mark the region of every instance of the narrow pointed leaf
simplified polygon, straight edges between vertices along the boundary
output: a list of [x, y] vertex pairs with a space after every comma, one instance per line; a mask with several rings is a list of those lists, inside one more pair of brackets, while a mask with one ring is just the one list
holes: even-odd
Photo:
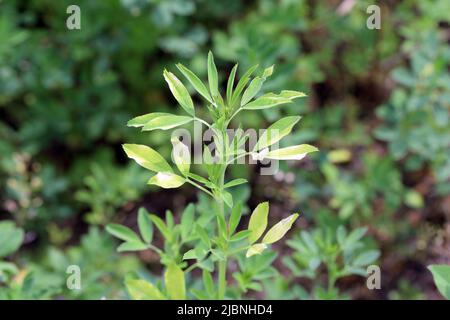
[[244, 92], [241, 100], [241, 104], [239, 105], [243, 106], [246, 104], [258, 93], [262, 86], [265, 80], [265, 78], [257, 77], [252, 80], [247, 88]]
[[168, 84], [171, 91], [173, 95], [180, 105], [188, 114], [193, 115], [195, 114], [193, 102], [187, 90], [180, 80], [172, 73], [166, 70], [165, 69], [163, 74], [165, 79]]
[[277, 142], [290, 133], [292, 129], [295, 125], [301, 118], [300, 116], [288, 116], [290, 117], [285, 117], [277, 121], [267, 128], [261, 136], [258, 141], [253, 150], [256, 151], [263, 149]]
[[279, 240], [288, 232], [299, 215], [298, 214], [294, 214], [282, 220], [272, 227], [263, 238], [262, 242], [266, 244], [270, 244], [275, 242]]
[[233, 208], [231, 214], [229, 222], [229, 234], [233, 234], [237, 227], [240, 221], [242, 214], [242, 205], [239, 201]]
[[177, 64], [176, 66], [180, 71], [192, 85], [197, 92], [201, 95], [208, 101], [213, 104], [213, 101], [208, 91], [208, 90], [201, 80], [190, 70], [183, 65], [181, 64]]
[[291, 100], [287, 98], [267, 94], [261, 96], [255, 100], [243, 106], [243, 109], [250, 110], [254, 110], [265, 109], [269, 108], [283, 104], [286, 104], [291, 103]]
[[163, 116], [169, 116], [173, 114], [160, 112], [156, 112], [154, 113], [150, 113], [136, 117], [128, 121], [127, 126], [132, 127], [141, 127], [145, 125], [152, 120], [158, 117]]
[[148, 249], [148, 245], [144, 243], [141, 241], [137, 241], [135, 242], [125, 242], [120, 245], [117, 249], [118, 252], [129, 252], [140, 251]]
[[150, 215], [145, 208], [140, 208], [138, 212], [138, 225], [140, 233], [142, 237], [146, 243], [151, 243], [153, 236], [153, 225], [151, 220]]
[[107, 232], [116, 237], [122, 240], [132, 242], [139, 242], [141, 241], [137, 234], [134, 231], [127, 227], [119, 224], [108, 224], [106, 227]]
[[250, 230], [243, 230], [238, 232], [230, 238], [230, 241], [240, 241], [244, 239], [249, 237], [252, 233]]
[[269, 77], [273, 74], [274, 66], [275, 65], [273, 65], [269, 67], [264, 70], [262, 77], [265, 78]]
[[227, 82], [227, 87], [226, 96], [228, 104], [230, 104], [232, 99], [233, 89], [235, 78], [236, 73], [238, 66], [238, 64], [236, 64], [231, 71], [230, 75]]
[[247, 70], [247, 71], [240, 79], [233, 93], [232, 98], [232, 103], [233, 105], [237, 102], [240, 95], [250, 79], [250, 77], [255, 70], [257, 69], [258, 65], [256, 65]]
[[213, 98], [214, 99], [219, 95], [218, 92], [218, 75], [216, 67], [214, 62], [214, 58], [212, 52], [208, 52], [208, 62], [207, 66], [208, 74], [208, 79], [210, 91]]
[[224, 185], [224, 188], [228, 188], [232, 187], [242, 184], [249, 182], [247, 180], [242, 178], [238, 178], [228, 182]]
[[306, 144], [302, 144], [302, 145], [293, 146], [271, 151], [266, 154], [264, 158], [279, 160], [299, 160], [303, 159], [308, 153], [319, 151], [316, 147]]
[[283, 90], [282, 92], [281, 90], [280, 96], [285, 98], [292, 99], [290, 100], [294, 99], [308, 96], [305, 93], [297, 91], [289, 90]]
[[159, 129], [162, 130], [166, 130], [174, 128], [190, 122], [193, 121], [193, 117], [174, 115], [169, 115], [162, 115], [155, 117], [148, 122], [143, 126], [142, 131], [150, 131]]

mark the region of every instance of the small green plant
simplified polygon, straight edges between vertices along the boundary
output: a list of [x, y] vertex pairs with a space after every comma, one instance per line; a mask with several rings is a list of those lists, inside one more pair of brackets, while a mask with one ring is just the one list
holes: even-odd
[[17, 266], [13, 263], [8, 261], [4, 261], [3, 259], [18, 250], [22, 243], [24, 238], [24, 231], [21, 229], [16, 227], [12, 221], [0, 221], [0, 300], [5, 299], [9, 297], [10, 287], [10, 281], [13, 276], [19, 272]]
[[437, 191], [442, 194], [448, 193], [450, 189], [450, 159], [449, 155], [450, 137], [450, 106], [449, 101], [450, 79], [448, 72], [450, 64], [450, 48], [439, 37], [437, 32], [429, 32], [406, 52], [411, 55], [409, 66], [395, 68], [392, 74], [394, 79], [400, 86], [393, 91], [390, 101], [377, 110], [379, 117], [385, 121], [375, 132], [376, 137], [389, 143], [389, 150], [395, 159], [404, 159], [406, 168], [410, 170], [417, 170], [428, 164], [433, 170], [437, 185]]
[[[194, 103], [187, 89], [173, 73], [165, 70], [164, 77], [173, 95], [187, 115], [179, 115], [157, 112], [140, 116], [129, 121], [128, 126], [140, 128], [144, 131], [167, 130], [193, 122], [205, 125], [212, 134], [212, 144], [203, 144], [203, 157], [198, 166], [208, 173], [206, 177], [191, 171], [192, 158], [189, 146], [183, 143], [178, 135], [172, 135], [171, 141], [173, 145], [172, 157], [179, 173], [155, 150], [145, 145], [123, 144], [126, 154], [144, 168], [156, 173], [147, 183], [164, 188], [178, 188], [185, 184], [191, 184], [214, 199], [214, 205], [207, 216], [196, 217], [194, 207], [189, 205], [181, 216], [180, 223], [176, 224], [172, 213], [167, 211], [165, 222], [156, 215], [140, 210], [138, 220], [140, 236], [125, 226], [113, 224], [107, 226], [107, 231], [125, 242], [119, 246], [119, 251], [134, 251], [152, 249], [161, 256], [161, 263], [165, 265], [164, 286], [133, 277], [127, 278], [126, 284], [131, 297], [138, 299], [184, 299], [188, 297], [224, 299], [229, 296], [230, 283], [227, 278], [230, 259], [238, 260], [241, 268], [251, 268], [251, 263], [244, 263], [242, 259], [257, 259], [267, 248], [285, 235], [298, 217], [297, 213], [284, 218], [265, 233], [268, 225], [269, 202], [260, 203], [253, 211], [246, 230], [238, 230], [242, 214], [242, 203], [234, 201], [230, 189], [246, 182], [242, 177], [226, 182], [227, 168], [241, 159], [266, 160], [300, 160], [311, 152], [318, 151], [315, 147], [305, 144], [269, 150], [288, 134], [299, 120], [300, 116], [288, 116], [277, 121], [261, 134], [249, 151], [244, 148], [251, 135], [238, 128], [231, 137], [229, 127], [238, 113], [245, 111], [252, 113], [290, 103], [295, 99], [306, 96], [302, 92], [286, 90], [279, 93], [269, 93], [256, 97], [266, 79], [272, 75], [273, 66], [264, 69], [261, 75], [251, 78], [258, 66], [251, 67], [235, 84], [235, 79], [238, 66], [234, 65], [227, 82], [226, 93], [223, 97], [219, 91], [219, 76], [211, 52], [207, 58], [208, 87], [191, 71], [181, 64], [177, 64], [177, 68], [206, 102], [206, 108], [194, 108]], [[196, 268], [202, 269], [203, 291], [185, 290], [186, 275]], [[164, 237], [164, 245], [162, 249], [152, 244], [154, 224]], [[242, 279], [237, 272], [238, 281], [241, 287], [240, 294], [245, 293], [249, 287], [245, 284], [250, 279]], [[200, 118], [199, 114], [209, 113], [209, 119]], [[258, 269], [258, 274], [267, 271]], [[187, 260], [195, 261], [188, 265]], [[214, 282], [214, 272], [217, 276]]]
[[[376, 261], [381, 253], [377, 249], [373, 249], [363, 238], [367, 231], [367, 228], [358, 228], [348, 233], [345, 226], [341, 225], [337, 228], [325, 227], [318, 227], [311, 232], [303, 231], [287, 242], [290, 247], [295, 250], [292, 256], [286, 256], [283, 260], [284, 264], [289, 268], [295, 278], [308, 278], [313, 280], [314, 284], [311, 296], [317, 299], [332, 299], [345, 298], [346, 296], [340, 293], [336, 283], [340, 278], [352, 275], [368, 276], [365, 268]], [[326, 279], [322, 279], [319, 272], [321, 266], [325, 267], [327, 276]], [[293, 291], [300, 292], [304, 291], [297, 288]]]

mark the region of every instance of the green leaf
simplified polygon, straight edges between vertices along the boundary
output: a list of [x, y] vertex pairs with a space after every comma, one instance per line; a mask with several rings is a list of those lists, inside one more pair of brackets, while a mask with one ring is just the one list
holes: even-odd
[[144, 280], [138, 279], [128, 279], [124, 281], [130, 296], [135, 300], [165, 300], [166, 298], [154, 285]]
[[244, 92], [241, 100], [241, 104], [239, 105], [243, 106], [246, 104], [258, 93], [262, 86], [265, 80], [265, 78], [257, 77], [255, 77], [250, 83], [246, 90]]
[[132, 144], [123, 144], [122, 146], [124, 150], [128, 157], [136, 161], [138, 164], [147, 169], [156, 172], [172, 172], [172, 168], [170, 166], [162, 156], [156, 151], [149, 147], [144, 145]]
[[253, 245], [248, 249], [246, 253], [246, 257], [248, 258], [254, 255], [258, 255], [262, 253], [267, 247], [267, 245], [263, 243], [259, 243]]
[[211, 50], [208, 54], [208, 61], [207, 65], [208, 77], [209, 86], [211, 94], [214, 99], [219, 95], [218, 90], [218, 75], [216, 67], [214, 62], [214, 58], [212, 53]]
[[269, 77], [273, 74], [274, 66], [275, 65], [273, 65], [269, 67], [264, 70], [262, 77], [265, 78]]
[[243, 106], [242, 108], [248, 110], [254, 110], [265, 109], [273, 107], [278, 105], [290, 103], [292, 102], [290, 99], [278, 96], [276, 96], [272, 94], [266, 94], [261, 96], [255, 100]]
[[191, 249], [184, 253], [184, 254], [182, 259], [184, 260], [188, 260], [197, 259], [197, 254], [195, 249]]
[[446, 299], [450, 300], [450, 265], [432, 265], [428, 266], [428, 268], [431, 272], [433, 276], [434, 281], [439, 291]]
[[155, 185], [159, 186], [166, 189], [175, 188], [177, 188], [184, 184], [186, 180], [182, 177], [171, 172], [158, 172], [156, 175], [151, 178], [148, 182], [148, 184]]
[[120, 245], [117, 249], [118, 252], [135, 251], [140, 251], [148, 249], [149, 247], [148, 245], [140, 241], [134, 241], [132, 242], [125, 242]]
[[189, 173], [191, 160], [190, 152], [189, 148], [176, 137], [174, 136], [171, 140], [173, 146], [172, 155], [174, 161], [180, 171], [183, 175], [187, 175]]
[[172, 73], [164, 70], [163, 74], [166, 81], [167, 82], [172, 93], [175, 98], [184, 110], [190, 115], [194, 115], [195, 113], [193, 102], [187, 90], [180, 80]]
[[152, 120], [158, 117], [163, 116], [168, 116], [173, 115], [169, 113], [155, 112], [156, 113], [151, 113], [139, 116], [132, 119], [128, 121], [127, 126], [132, 127], [141, 127], [145, 125]]
[[119, 224], [108, 224], [106, 227], [106, 231], [112, 235], [118, 238], [127, 242], [141, 242], [141, 241], [139, 237], [134, 231], [127, 227]]
[[235, 77], [238, 66], [238, 64], [236, 64], [231, 71], [230, 75], [228, 79], [227, 84], [226, 96], [228, 104], [230, 104], [232, 99], [233, 90], [234, 80], [235, 82]]
[[173, 263], [168, 266], [164, 276], [165, 280], [165, 284], [169, 297], [173, 300], [183, 300], [186, 298], [185, 289], [185, 279], [183, 271], [175, 264]]
[[241, 93], [250, 79], [250, 77], [255, 70], [257, 69], [258, 65], [256, 65], [247, 70], [247, 71], [240, 79], [236, 87], [232, 97], [232, 105], [234, 105], [239, 97]]
[[192, 85], [197, 92], [202, 95], [205, 99], [211, 103], [213, 103], [213, 101], [208, 91], [208, 90], [201, 80], [190, 70], [180, 63], [176, 65], [177, 67], [180, 71]]
[[169, 230], [166, 225], [164, 221], [159, 217], [153, 214], [150, 214], [150, 217], [152, 221], [163, 235], [165, 239], [170, 239], [170, 234]]
[[252, 231], [250, 230], [243, 230], [238, 232], [230, 238], [230, 241], [234, 242], [235, 241], [240, 241], [248, 237], [252, 234]]
[[138, 226], [142, 237], [146, 243], [150, 243], [152, 242], [153, 234], [153, 225], [149, 214], [146, 209], [141, 207], [138, 212]]
[[229, 233], [230, 235], [233, 234], [237, 227], [240, 221], [242, 214], [242, 205], [239, 201], [233, 208], [231, 214], [229, 222]]
[[181, 217], [181, 228], [182, 238], [185, 239], [189, 236], [193, 227], [194, 221], [195, 207], [191, 202], [184, 210]]
[[225, 185], [224, 183], [224, 188], [228, 188], [243, 184], [249, 182], [245, 179], [241, 178], [237, 178], [237, 179], [232, 180], [228, 182]]
[[207, 232], [206, 232], [204, 228], [203, 228], [198, 224], [196, 224], [195, 227], [196, 232], [199, 236], [202, 242], [209, 248], [211, 247], [211, 245], [210, 238]]
[[211, 298], [215, 297], [215, 293], [213, 280], [211, 274], [211, 273], [206, 270], [203, 270], [202, 273], [202, 277], [205, 290], [210, 298]]
[[299, 215], [297, 214], [292, 214], [292, 215], [282, 220], [272, 227], [267, 233], [263, 239], [262, 242], [266, 244], [270, 244], [275, 242], [279, 240], [288, 232]]
[[308, 96], [305, 93], [297, 91], [289, 90], [284, 90], [278, 95], [284, 98], [293, 99], [304, 97]]
[[223, 191], [221, 195], [222, 195], [222, 198], [226, 205], [230, 208], [234, 207], [233, 206], [233, 199], [231, 193], [227, 192], [228, 191]]
[[300, 144], [302, 145], [293, 146], [279, 149], [268, 152], [264, 157], [265, 158], [279, 160], [301, 160], [309, 153], [319, 151], [316, 147], [306, 144]]
[[0, 258], [5, 257], [11, 254], [17, 250], [23, 242], [24, 236], [24, 231], [16, 227], [12, 221], [0, 221]]
[[167, 114], [169, 115], [161, 115], [152, 119], [143, 126], [142, 131], [150, 131], [159, 129], [164, 130], [166, 130], [171, 129], [190, 122], [193, 121], [193, 117], [185, 116], [173, 115]]
[[268, 215], [269, 209], [269, 202], [263, 202], [258, 205], [254, 210], [250, 218], [248, 229], [252, 232], [248, 239], [251, 244], [258, 240], [265, 230], [267, 226]]
[[345, 240], [342, 246], [342, 247], [344, 250], [348, 250], [354, 247], [365, 234], [367, 232], [367, 228], [365, 227], [360, 227], [362, 228], [358, 228], [352, 231]]
[[380, 252], [377, 250], [369, 250], [358, 255], [353, 262], [352, 266], [365, 266], [370, 264], [374, 262], [380, 256]]
[[277, 121], [267, 128], [261, 136], [258, 141], [253, 150], [256, 151], [266, 148], [277, 142], [290, 133], [292, 129], [295, 125], [301, 118], [300, 116], [288, 116], [290, 117], [285, 117]]

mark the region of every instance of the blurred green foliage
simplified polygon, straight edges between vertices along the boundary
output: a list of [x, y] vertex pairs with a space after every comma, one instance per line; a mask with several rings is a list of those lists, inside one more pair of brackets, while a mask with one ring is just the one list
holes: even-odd
[[[108, 222], [123, 222], [135, 228], [135, 213], [141, 204], [155, 212], [172, 210], [175, 221], [188, 202], [194, 201], [200, 215], [209, 213], [211, 202], [188, 187], [179, 193], [161, 193], [146, 187], [144, 170], [126, 161], [119, 145], [125, 141], [154, 145], [168, 158], [170, 152], [165, 133], [146, 135], [127, 128], [125, 124], [131, 117], [157, 110], [170, 111], [176, 105], [165, 85], [162, 75], [163, 68], [180, 61], [204, 78], [207, 72], [203, 62], [209, 48], [217, 55], [219, 70], [229, 70], [236, 61], [243, 69], [259, 63], [259, 71], [275, 63], [276, 72], [262, 90], [294, 89], [306, 92], [308, 97], [282, 110], [264, 110], [263, 115], [242, 117], [243, 127], [264, 127], [283, 114], [302, 115], [297, 134], [287, 139], [286, 143], [311, 143], [319, 146], [322, 152], [299, 166], [283, 163], [281, 175], [263, 181], [254, 170], [236, 166], [231, 175], [247, 177], [253, 188], [237, 188], [234, 195], [255, 204], [268, 197], [280, 202], [279, 216], [294, 208], [302, 211], [302, 228], [294, 242], [303, 243], [303, 233], [322, 239], [331, 231], [332, 239], [340, 224], [349, 232], [362, 226], [369, 226], [368, 232], [381, 252], [380, 262], [383, 272], [397, 275], [392, 266], [411, 272], [427, 273], [425, 266], [436, 260], [448, 263], [448, 257], [441, 253], [450, 239], [445, 227], [449, 223], [447, 198], [450, 191], [450, 93], [449, 0], [381, 2], [382, 30], [366, 29], [367, 8], [373, 1], [356, 1], [347, 10], [340, 5], [353, 1], [259, 0], [250, 1], [148, 0], [75, 1], [82, 11], [82, 30], [68, 31], [66, 25], [68, 0], [0, 1], [0, 231], [12, 242], [23, 232], [22, 246], [0, 243], [0, 269], [0, 298], [124, 298], [122, 281], [126, 270], [140, 270], [144, 263], [157, 275], [152, 259], [144, 256], [140, 261], [114, 252], [115, 245], [102, 228]], [[369, 297], [398, 298], [422, 298], [434, 290], [426, 279], [417, 281], [415, 275], [408, 277], [392, 275], [382, 294], [374, 293]], [[340, 280], [332, 296], [312, 288], [323, 286], [319, 276], [311, 286], [292, 286], [283, 279], [276, 280], [265, 296], [272, 298], [312, 298], [341, 297]], [[439, 230], [441, 250], [428, 250], [426, 254], [416, 254], [417, 227], [424, 222]], [[65, 289], [66, 269], [68, 263], [82, 265], [88, 286], [79, 293]], [[263, 291], [268, 280], [253, 281], [251, 275], [237, 273], [235, 277], [242, 290]], [[359, 293], [345, 290], [346, 297], [360, 298]], [[283, 250], [276, 261], [280, 262], [286, 254]], [[264, 256], [261, 265], [273, 258]]]

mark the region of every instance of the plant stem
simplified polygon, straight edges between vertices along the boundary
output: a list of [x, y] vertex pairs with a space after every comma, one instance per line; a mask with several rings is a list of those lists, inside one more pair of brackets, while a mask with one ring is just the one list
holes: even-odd
[[214, 197], [214, 195], [209, 191], [203, 187], [201, 186], [197, 183], [189, 179], [186, 179], [186, 181], [199, 189], [206, 193], [212, 197]]
[[227, 261], [225, 257], [225, 260], [219, 262], [219, 268], [218, 279], [219, 283], [218, 294], [218, 298], [219, 300], [223, 300], [225, 298], [226, 284], [226, 277], [227, 265]]
[[[226, 278], [227, 266], [227, 253], [225, 253], [225, 258], [223, 261], [219, 261], [218, 272], [218, 279], [219, 283], [218, 288], [218, 299], [222, 301], [225, 297], [226, 288], [227, 284]], [[225, 161], [220, 175], [219, 186], [220, 194], [222, 194], [225, 180], [225, 176], [227, 165]], [[225, 221], [225, 213], [224, 202], [221, 196], [219, 200], [218, 198], [220, 211], [219, 213]], [[226, 230], [221, 230], [219, 223], [218, 225], [219, 235], [226, 233]], [[227, 146], [224, 146], [224, 149], [222, 153], [224, 155], [224, 159], [227, 152]], [[222, 134], [225, 135], [226, 131], [224, 130]]]

